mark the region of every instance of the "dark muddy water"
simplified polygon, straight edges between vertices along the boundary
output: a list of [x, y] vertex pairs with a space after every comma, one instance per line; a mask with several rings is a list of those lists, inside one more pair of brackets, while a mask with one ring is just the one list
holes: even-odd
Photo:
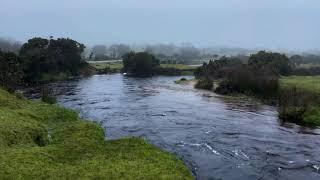
[[320, 163], [320, 129], [309, 129], [291, 124], [283, 124], [278, 120], [276, 107], [264, 105], [254, 100], [225, 97], [206, 91], [196, 90], [190, 85], [178, 85], [173, 82], [181, 77], [157, 77], [140, 79], [118, 75], [108, 75], [94, 76], [84, 79], [52, 84], [60, 94], [58, 98], [60, 104], [79, 111], [82, 117], [100, 122], [106, 129], [106, 139], [115, 139], [130, 136], [136, 136], [146, 138], [149, 142], [176, 154], [184, 160], [194, 172], [198, 179], [298, 179], [320, 179], [319, 169]]

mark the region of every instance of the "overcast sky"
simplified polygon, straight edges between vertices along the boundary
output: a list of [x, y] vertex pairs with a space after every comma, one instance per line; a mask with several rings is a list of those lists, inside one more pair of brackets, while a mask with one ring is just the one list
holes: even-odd
[[52, 35], [56, 37], [69, 37], [87, 44], [113, 43], [117, 42], [142, 44], [147, 43], [192, 43], [198, 46], [223, 46], [253, 48], [257, 47], [276, 48], [282, 48], [294, 50], [320, 49], [320, 0], [0, 0], [0, 37], [8, 37], [23, 41], [35, 36], [48, 37]]

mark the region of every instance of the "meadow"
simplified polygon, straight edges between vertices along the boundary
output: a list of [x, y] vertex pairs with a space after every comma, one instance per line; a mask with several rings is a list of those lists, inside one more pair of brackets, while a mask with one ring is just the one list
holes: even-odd
[[320, 94], [320, 76], [287, 76], [289, 77], [284, 77], [280, 78], [280, 86], [282, 89], [285, 88], [295, 87], [299, 89], [308, 91], [315, 92]]

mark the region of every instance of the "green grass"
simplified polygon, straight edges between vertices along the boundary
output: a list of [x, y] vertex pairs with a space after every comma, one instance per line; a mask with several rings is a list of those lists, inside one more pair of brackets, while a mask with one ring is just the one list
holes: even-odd
[[280, 87], [282, 88], [286, 88], [295, 87], [302, 90], [306, 90], [311, 92], [315, 92], [320, 94], [320, 76], [290, 76], [288, 77], [282, 77], [280, 80]]
[[15, 96], [5, 91], [0, 89], [0, 172], [1, 179], [193, 179], [193, 177], [184, 163], [173, 155], [151, 145], [142, 139], [136, 138], [127, 138], [119, 140], [105, 140], [105, 136], [104, 129], [95, 123], [79, 119], [78, 114], [73, 111], [53, 105], [26, 100]]
[[120, 71], [123, 67], [123, 66], [122, 62], [95, 62], [93, 63], [89, 63], [91, 66], [99, 70], [103, 70], [107, 67], [108, 67], [112, 70], [115, 70]]
[[[320, 126], [320, 108], [319, 104], [320, 94], [320, 76], [290, 76], [288, 77], [282, 77], [279, 82], [280, 82], [280, 87], [283, 92], [288, 95], [292, 94], [293, 89], [297, 89], [295, 91], [299, 92], [300, 94], [291, 97], [289, 96], [285, 99], [288, 101], [295, 101], [297, 102], [302, 101], [306, 104], [301, 107], [287, 107], [288, 109], [280, 116], [288, 116], [287, 120], [297, 121], [296, 119], [301, 120], [298, 123], [309, 126]], [[297, 116], [299, 118], [293, 118]]]
[[320, 126], [320, 107], [318, 106], [314, 106], [316, 107], [312, 107], [306, 111], [303, 115], [303, 120], [306, 125], [311, 126]]
[[[113, 63], [107, 62], [96, 62], [94, 63], [90, 63], [90, 65], [100, 70], [107, 68], [105, 67], [110, 67], [111, 69], [115, 69], [119, 70], [123, 68], [123, 64], [120, 62], [111, 62]], [[197, 68], [195, 66], [191, 66], [182, 64], [161, 64], [160, 66], [164, 68], [173, 68], [181, 70], [193, 70]]]
[[194, 70], [198, 67], [195, 66], [193, 66], [182, 64], [161, 64], [160, 66], [163, 68], [173, 68], [181, 70]]

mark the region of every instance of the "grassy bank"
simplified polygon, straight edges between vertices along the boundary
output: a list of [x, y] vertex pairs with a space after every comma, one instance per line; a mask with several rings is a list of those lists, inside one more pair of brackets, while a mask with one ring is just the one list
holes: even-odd
[[196, 68], [197, 68], [196, 66], [192, 66], [183, 64], [160, 64], [160, 67], [164, 69], [168, 69], [166, 70], [172, 69], [176, 71], [176, 72], [180, 72], [177, 74], [182, 75], [193, 75]]
[[196, 69], [197, 68], [196, 66], [192, 66], [183, 64], [161, 64], [160, 66], [164, 68], [173, 68], [181, 70], [190, 70], [192, 71]]
[[[180, 75], [193, 75], [194, 71], [197, 67], [188, 65], [180, 64], [160, 64], [160, 68], [162, 68], [163, 72], [163, 74], [174, 74], [176, 73]], [[103, 71], [107, 69], [108, 72], [119, 72], [122, 70], [123, 66], [122, 62], [92, 62], [94, 63], [89, 63], [90, 65], [98, 70]], [[168, 72], [169, 71], [171, 72]]]
[[279, 108], [279, 115], [281, 119], [293, 122], [304, 125], [311, 126], [320, 126], [320, 76], [290, 76], [288, 77], [284, 77], [280, 79]]
[[289, 77], [284, 77], [280, 79], [280, 86], [282, 89], [286, 88], [290, 88], [295, 87], [302, 90], [311, 91], [320, 94], [320, 76], [287, 76]]
[[89, 62], [90, 66], [91, 66], [99, 70], [103, 70], [107, 68], [109, 68], [109, 69], [114, 71], [118, 71], [120, 72], [123, 67], [123, 66], [122, 62], [102, 62], [96, 61], [98, 62], [90, 63]]
[[129, 138], [118, 140], [113, 140], [105, 141], [104, 130], [98, 124], [79, 119], [77, 113], [57, 106], [31, 101], [16, 97], [0, 89], [0, 166], [1, 178], [6, 179], [117, 179], [153, 179], [157, 178], [166, 179], [193, 179], [192, 175], [183, 162], [174, 156], [159, 149], [138, 138]]

